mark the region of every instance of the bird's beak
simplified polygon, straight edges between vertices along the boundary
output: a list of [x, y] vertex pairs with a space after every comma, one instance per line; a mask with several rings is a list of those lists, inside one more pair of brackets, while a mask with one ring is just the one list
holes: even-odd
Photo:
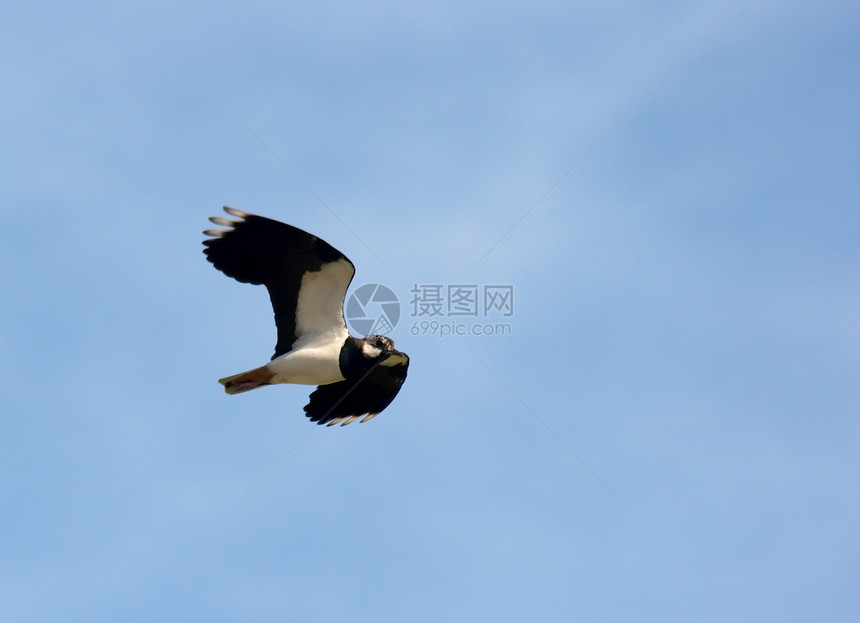
[[384, 357], [382, 365], [388, 367], [398, 365], [402, 365], [408, 361], [408, 357], [394, 347], [393, 342], [386, 343], [386, 346], [384, 352], [385, 357]]

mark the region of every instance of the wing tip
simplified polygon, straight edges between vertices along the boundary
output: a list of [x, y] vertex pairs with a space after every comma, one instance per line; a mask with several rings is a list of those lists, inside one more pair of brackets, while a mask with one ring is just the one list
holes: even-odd
[[361, 414], [357, 415], [343, 416], [337, 416], [327, 420], [325, 416], [319, 417], [306, 413], [307, 417], [313, 422], [322, 426], [331, 427], [340, 424], [341, 427], [346, 426], [356, 421], [360, 423], [368, 422], [380, 414], [378, 413], [368, 413], [361, 419]]
[[212, 216], [214, 217], [209, 217], [209, 221], [217, 225], [225, 227], [233, 227], [238, 221], [231, 220], [223, 217], [217, 216]]
[[246, 218], [253, 215], [250, 213], [227, 206], [223, 206], [224, 211], [228, 214], [235, 217], [240, 220], [234, 220], [219, 216], [211, 216], [208, 220], [214, 224], [229, 229], [207, 229], [203, 231], [204, 235], [214, 238], [222, 238]]
[[252, 214], [229, 206], [223, 206], [223, 210], [227, 213], [238, 218], [242, 218], [243, 219], [253, 215]]
[[320, 416], [309, 413], [306, 409], [305, 414], [313, 423], [322, 426], [331, 427], [340, 424], [341, 428], [356, 421], [360, 423], [368, 422], [377, 416], [380, 412], [372, 413], [366, 413], [362, 419], [362, 414], [352, 415], [344, 415], [328, 418], [326, 414]]

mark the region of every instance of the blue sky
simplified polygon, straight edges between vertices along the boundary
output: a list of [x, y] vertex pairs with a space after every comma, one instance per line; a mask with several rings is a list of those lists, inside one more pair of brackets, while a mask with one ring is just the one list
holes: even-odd
[[[860, 183], [857, 176], [860, 13], [854, 3], [752, 2], [671, 3], [196, 3], [23, 3], [5, 8], [0, 31], [4, 294], [0, 356], [4, 385], [0, 493], [0, 615], [4, 620], [507, 621], [850, 621], [860, 608], [860, 425]], [[348, 255], [358, 267], [353, 287], [380, 282], [398, 293], [405, 314], [391, 335], [412, 360], [409, 379], [394, 405], [371, 423], [334, 429], [313, 427], [301, 416], [309, 388], [283, 386], [227, 397], [215, 380], [260, 364], [272, 354], [274, 331], [265, 291], [226, 279], [203, 260], [201, 231], [224, 204], [282, 220], [316, 233]], [[413, 334], [408, 295], [413, 284], [512, 285], [515, 294], [509, 336], [440, 337]]]

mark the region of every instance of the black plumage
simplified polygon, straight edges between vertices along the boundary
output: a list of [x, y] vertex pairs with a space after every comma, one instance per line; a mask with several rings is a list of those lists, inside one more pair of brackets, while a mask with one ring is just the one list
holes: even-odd
[[[278, 221], [225, 207], [226, 212], [243, 218], [239, 221], [231, 221], [217, 217], [210, 219], [217, 224], [230, 224], [232, 231], [216, 230], [226, 233], [204, 241], [206, 258], [220, 271], [240, 282], [266, 286], [268, 290], [274, 313], [278, 336], [273, 359], [289, 351], [297, 338], [296, 331], [296, 303], [302, 278], [307, 271], [319, 271], [324, 264], [343, 259], [350, 264], [354, 275], [354, 265], [340, 252], [323, 240], [298, 228]], [[344, 297], [352, 277], [343, 286]]]

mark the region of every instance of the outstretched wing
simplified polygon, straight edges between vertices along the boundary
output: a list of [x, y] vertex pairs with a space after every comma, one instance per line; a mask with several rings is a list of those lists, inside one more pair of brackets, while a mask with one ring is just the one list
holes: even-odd
[[365, 415], [363, 422], [373, 418], [390, 404], [399, 392], [406, 378], [409, 360], [405, 354], [399, 353], [398, 364], [387, 366], [379, 363], [367, 373], [335, 383], [319, 386], [310, 396], [310, 401], [304, 408], [305, 413], [312, 421], [330, 426], [341, 422], [346, 425]]
[[278, 335], [274, 358], [291, 350], [294, 342], [306, 334], [335, 330], [347, 334], [343, 313], [343, 302], [348, 287], [354, 275], [354, 266], [343, 254], [321, 239], [293, 226], [224, 206], [225, 211], [238, 220], [211, 216], [211, 222], [231, 229], [205, 230], [205, 234], [213, 237], [204, 241], [206, 258], [219, 270], [240, 282], [266, 286], [272, 303]]

